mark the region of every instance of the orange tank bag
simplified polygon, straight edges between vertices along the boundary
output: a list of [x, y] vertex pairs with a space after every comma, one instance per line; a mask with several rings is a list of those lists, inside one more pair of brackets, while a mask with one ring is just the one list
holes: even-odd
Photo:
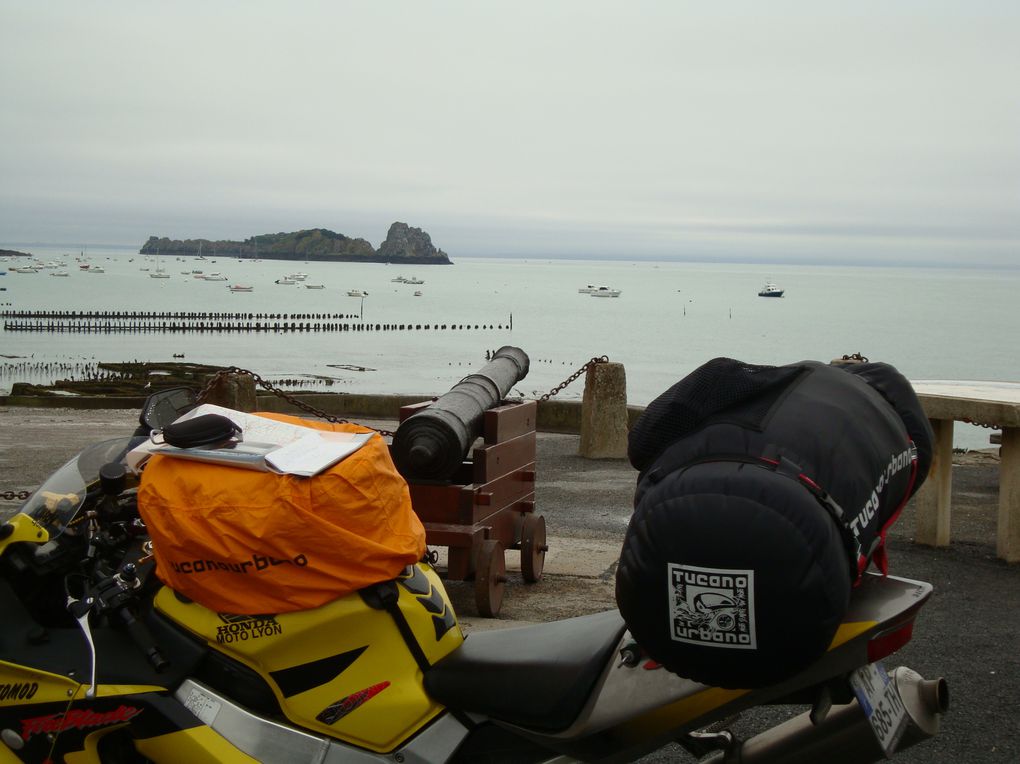
[[[156, 455], [149, 460], [142, 473], [137, 505], [153, 542], [158, 577], [173, 589], [212, 610], [240, 614], [280, 613], [313, 608], [374, 583], [395, 577], [406, 566], [420, 560], [425, 550], [425, 530], [412, 508], [407, 484], [395, 469], [386, 442], [377, 434], [359, 449], [329, 469], [311, 478], [285, 475]], [[322, 430], [345, 432], [370, 432], [369, 428], [348, 424], [332, 424], [276, 414], [259, 414], [272, 419]]]

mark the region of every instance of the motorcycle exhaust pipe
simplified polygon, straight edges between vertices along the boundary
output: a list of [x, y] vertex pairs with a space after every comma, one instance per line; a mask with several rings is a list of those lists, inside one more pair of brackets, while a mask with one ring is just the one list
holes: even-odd
[[[706, 764], [808, 764], [823, 761], [827, 764], [862, 764], [884, 760], [885, 756], [859, 703], [855, 700], [849, 704], [832, 708], [823, 720], [816, 725], [811, 722], [809, 713], [802, 714], [718, 753], [705, 760]], [[944, 678], [926, 680], [908, 667], [898, 667], [891, 675], [907, 713], [907, 726], [895, 751], [901, 751], [938, 734], [941, 716], [949, 707], [948, 685]]]

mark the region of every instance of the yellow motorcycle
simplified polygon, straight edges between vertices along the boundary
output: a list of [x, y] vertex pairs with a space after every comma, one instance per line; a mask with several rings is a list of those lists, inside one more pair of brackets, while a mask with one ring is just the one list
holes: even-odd
[[[329, 762], [380, 763], [630, 761], [675, 741], [696, 758], [714, 762], [871, 762], [936, 734], [948, 700], [945, 680], [925, 680], [906, 667], [886, 672], [879, 662], [910, 640], [915, 617], [933, 591], [929, 583], [866, 574], [828, 651], [807, 669], [773, 686], [749, 690], [712, 688], [670, 673], [643, 654], [617, 610], [515, 629], [463, 635], [442, 581], [426, 560], [409, 566], [395, 577], [310, 610], [253, 616], [214, 612], [161, 584], [154, 574], [152, 543], [137, 511], [137, 483], [124, 465], [125, 456], [144, 436], [104, 441], [88, 448], [53, 474], [0, 530], [0, 762]], [[804, 702], [812, 710], [748, 740], [737, 740], [719, 724], [751, 706]], [[149, 428], [176, 408], [155, 395], [142, 418]]]

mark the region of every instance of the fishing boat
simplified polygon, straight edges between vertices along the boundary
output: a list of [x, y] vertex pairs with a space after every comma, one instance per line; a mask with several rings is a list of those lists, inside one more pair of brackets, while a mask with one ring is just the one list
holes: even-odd
[[325, 288], [324, 284], [306, 284], [308, 283], [304, 284], [304, 285], [306, 289], [316, 289], [316, 290]]
[[277, 279], [274, 283], [282, 285], [293, 285], [296, 283], [293, 279], [288, 277]]
[[240, 284], [234, 284], [228, 287], [231, 292], [253, 292], [254, 288], [252, 285]]
[[352, 297], [364, 297], [368, 295], [368, 293], [363, 291], [359, 289], [352, 289], [347, 291], [347, 296]]
[[773, 282], [766, 282], [758, 293], [758, 296], [763, 297], [783, 297], [785, 290], [777, 285]]

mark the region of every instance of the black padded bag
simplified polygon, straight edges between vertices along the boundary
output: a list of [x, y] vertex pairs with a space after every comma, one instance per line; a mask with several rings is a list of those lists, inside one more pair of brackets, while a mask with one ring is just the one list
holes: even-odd
[[241, 434], [241, 429], [231, 420], [223, 415], [215, 414], [205, 414], [197, 417], [168, 425], [162, 430], [163, 440], [169, 445], [180, 448], [213, 448], [222, 445]]
[[652, 657], [673, 672], [704, 683], [726, 687], [756, 687], [780, 681], [815, 661], [827, 649], [846, 611], [852, 586], [873, 557], [884, 566], [883, 532], [924, 477], [930, 464], [931, 431], [909, 383], [887, 364], [868, 364], [867, 368], [835, 367], [809, 361], [782, 367], [753, 366], [729, 359], [715, 359], [692, 373], [650, 404], [631, 432], [629, 454], [639, 476], [633, 516], [625, 538], [616, 580], [616, 601], [634, 637]]

